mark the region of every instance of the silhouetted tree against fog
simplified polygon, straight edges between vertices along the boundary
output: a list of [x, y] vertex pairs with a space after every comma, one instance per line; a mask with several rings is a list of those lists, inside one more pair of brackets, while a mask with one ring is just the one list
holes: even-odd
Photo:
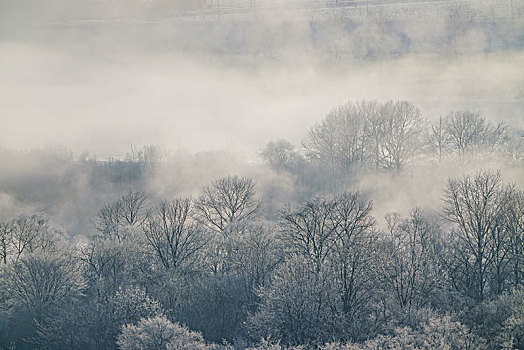
[[427, 139], [427, 144], [430, 153], [437, 155], [439, 162], [441, 162], [447, 151], [448, 146], [445, 132], [444, 117], [440, 116], [437, 122], [430, 122], [430, 127], [426, 135]]
[[198, 254], [205, 244], [207, 240], [204, 236], [202, 229], [194, 222], [193, 216], [193, 204], [190, 198], [180, 198], [169, 201], [163, 201], [154, 209], [148, 213], [141, 227], [144, 234], [154, 254], [160, 261], [164, 268], [168, 269], [179, 270], [189, 269], [200, 258]]
[[263, 160], [267, 162], [273, 166], [279, 168], [284, 168], [288, 167], [300, 159], [300, 155], [296, 152], [295, 148], [292, 144], [284, 140], [270, 141], [262, 150], [260, 154]]
[[124, 195], [113, 203], [104, 205], [99, 211], [95, 225], [96, 228], [101, 234], [114, 236], [120, 241], [124, 240], [129, 233], [130, 228], [136, 228], [140, 226], [145, 218], [146, 210], [146, 204], [147, 198], [144, 192], [136, 191], [137, 192], [130, 191], [125, 195]]
[[508, 251], [509, 259], [511, 267], [511, 283], [514, 288], [518, 288], [524, 285], [524, 191], [512, 188], [509, 194], [506, 205], [504, 210], [506, 229], [508, 232]]
[[370, 144], [365, 134], [366, 125], [371, 115], [375, 115], [378, 111], [377, 104], [375, 101], [360, 101], [355, 103], [349, 102], [336, 108], [329, 112], [322, 122], [311, 128], [307, 137], [303, 142], [303, 146], [306, 150], [306, 155], [310, 161], [328, 164], [333, 172], [337, 169], [347, 169], [364, 161], [366, 148]]
[[11, 265], [6, 271], [6, 292], [12, 303], [18, 307], [28, 308], [34, 312], [35, 317], [42, 317], [54, 307], [59, 307], [61, 302], [68, 298], [77, 297], [84, 287], [84, 282], [78, 267], [70, 257], [53, 254], [33, 254], [23, 257]]
[[[461, 179], [450, 179], [445, 191], [443, 214], [446, 219], [453, 224], [452, 235], [454, 246], [454, 266], [449, 270], [456, 288], [478, 301], [482, 301], [489, 295], [502, 292], [497, 285], [490, 284], [490, 277], [494, 277], [498, 280], [502, 271], [498, 270], [501, 266], [498, 254], [504, 254], [506, 248], [500, 246], [505, 239], [498, 236], [504, 229], [503, 215], [507, 198], [507, 189], [503, 183], [500, 173], [486, 172], [481, 172], [472, 177], [468, 176]], [[490, 276], [490, 272], [495, 273], [495, 276]]]
[[394, 310], [399, 318], [408, 323], [416, 311], [427, 306], [434, 296], [436, 290], [443, 282], [439, 259], [440, 234], [439, 227], [427, 217], [420, 208], [414, 208], [409, 214], [407, 218], [403, 219], [397, 214], [391, 213], [387, 214], [386, 219], [388, 228], [385, 235], [385, 258], [382, 262], [383, 271], [382, 276], [385, 280], [389, 293], [385, 294], [392, 297]]
[[377, 235], [375, 228], [375, 220], [371, 214], [372, 208], [372, 202], [359, 193], [345, 193], [338, 196], [333, 200], [334, 204], [331, 214], [331, 219], [335, 229], [333, 253], [330, 263], [334, 276], [333, 282], [340, 300], [340, 313], [344, 318], [344, 336], [353, 340], [360, 340], [368, 331], [365, 320], [369, 312], [368, 307], [374, 297], [373, 281], [377, 279], [375, 274]]
[[349, 102], [336, 108], [329, 113], [323, 121], [312, 128], [303, 143], [308, 159], [312, 161], [329, 165], [334, 176], [336, 170], [347, 170], [357, 165], [369, 164], [374, 166], [377, 171], [381, 168], [400, 170], [408, 163], [422, 146], [422, 120], [419, 109], [411, 103], [406, 101], [390, 101], [380, 104], [375, 101], [360, 101], [355, 103]]
[[201, 194], [195, 203], [196, 212], [200, 222], [209, 229], [214, 232], [227, 235], [226, 230], [230, 224], [237, 223], [254, 219], [260, 213], [261, 207], [261, 201], [256, 197], [255, 188], [255, 183], [252, 179], [247, 177], [230, 176], [216, 179], [211, 186], [205, 186]]
[[282, 213], [279, 225], [279, 229], [281, 233], [281, 238], [287, 247], [295, 254], [303, 256], [306, 261], [309, 261], [314, 265], [317, 272], [320, 272], [328, 257], [331, 253], [334, 247], [335, 227], [331, 218], [331, 214], [334, 206], [333, 202], [317, 198], [296, 209], [286, 208]]
[[444, 127], [448, 149], [454, 155], [462, 159], [468, 156], [475, 156], [484, 151], [497, 151], [507, 144], [509, 139], [507, 133], [507, 128], [503, 122], [493, 125], [487, 121], [480, 113], [473, 112], [469, 110], [464, 110], [450, 113], [444, 120]]
[[3, 221], [5, 222], [0, 222], [0, 260], [4, 265], [7, 264], [7, 259], [14, 247], [12, 245], [12, 233], [13, 229], [12, 222], [8, 221]]
[[134, 226], [139, 225], [144, 218], [144, 214], [146, 199], [147, 199], [145, 193], [141, 192], [134, 192], [130, 191], [129, 193], [123, 196], [120, 200], [122, 208], [121, 214], [127, 225]]
[[126, 154], [126, 161], [132, 162], [136, 162], [141, 163], [147, 166], [152, 166], [156, 165], [160, 163], [165, 159], [166, 155], [165, 150], [160, 147], [152, 145], [147, 145], [137, 148], [131, 147], [131, 151]]
[[422, 119], [420, 114], [420, 110], [411, 103], [406, 101], [388, 101], [383, 105], [381, 110], [383, 126], [382, 140], [380, 146], [383, 165], [386, 169], [391, 169], [400, 170], [413, 158], [415, 154], [421, 147]]

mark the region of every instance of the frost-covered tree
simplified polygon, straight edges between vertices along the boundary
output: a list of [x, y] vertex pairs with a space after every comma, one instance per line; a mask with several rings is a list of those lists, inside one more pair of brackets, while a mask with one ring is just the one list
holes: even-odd
[[7, 268], [4, 278], [6, 282], [6, 293], [9, 303], [17, 307], [27, 308], [39, 316], [41, 316], [55, 307], [59, 306], [61, 302], [78, 296], [85, 287], [85, 283], [81, 275], [79, 267], [72, 258], [63, 255], [49, 254], [32, 254], [21, 258]]
[[439, 258], [440, 234], [439, 227], [427, 217], [420, 208], [415, 208], [409, 214], [407, 218], [403, 219], [398, 215], [391, 213], [387, 214], [386, 219], [388, 227], [384, 241], [385, 257], [381, 264], [386, 287], [387, 295], [391, 297], [393, 308], [400, 313], [396, 315], [402, 321], [410, 322], [401, 318], [403, 317], [410, 318], [413, 312], [430, 304], [435, 295], [436, 290], [442, 282]]
[[301, 157], [295, 149], [295, 148], [292, 144], [285, 140], [270, 141], [262, 150], [260, 154], [262, 159], [274, 167], [280, 168], [284, 168], [288, 167], [294, 163], [301, 159]]
[[95, 224], [96, 229], [102, 234], [108, 236], [115, 236], [120, 242], [128, 237], [132, 229], [140, 226], [144, 220], [147, 209], [147, 198], [144, 192], [138, 191], [134, 192], [130, 191], [117, 200], [109, 204], [104, 205], [98, 212]]
[[486, 120], [480, 113], [471, 111], [466, 109], [466, 110], [451, 112], [444, 120], [444, 128], [447, 147], [452, 155], [464, 159], [468, 156], [476, 157], [479, 153], [497, 151], [507, 144], [509, 140], [507, 126], [501, 122], [495, 125]]
[[254, 219], [259, 215], [261, 208], [261, 203], [256, 194], [255, 182], [249, 177], [228, 176], [213, 181], [212, 185], [204, 187], [201, 194], [195, 203], [195, 210], [200, 223], [213, 232], [228, 235], [226, 230], [230, 224], [240, 224]]
[[402, 327], [396, 328], [390, 335], [379, 335], [372, 339], [360, 344], [345, 343], [328, 343], [321, 347], [322, 350], [371, 350], [380, 349], [403, 350], [463, 350], [486, 349], [486, 345], [484, 340], [471, 333], [466, 326], [448, 316], [440, 316], [430, 311], [420, 322], [416, 327]]
[[399, 170], [406, 166], [416, 153], [422, 146], [421, 136], [422, 132], [422, 121], [420, 110], [414, 105], [407, 101], [388, 101], [382, 106], [381, 111], [383, 125], [382, 126], [382, 139], [380, 143], [381, 155], [382, 163], [385, 168]]
[[345, 193], [333, 198], [333, 206], [329, 216], [334, 228], [334, 242], [333, 253], [329, 260], [333, 283], [337, 291], [339, 304], [337, 311], [343, 318], [345, 337], [356, 340], [363, 336], [367, 331], [366, 319], [369, 305], [372, 301], [375, 293], [374, 282], [376, 278], [375, 270], [376, 258], [375, 252], [377, 237], [375, 230], [375, 220], [371, 214], [372, 208], [372, 202], [359, 193]]
[[203, 339], [200, 333], [194, 332], [176, 323], [173, 323], [164, 316], [156, 316], [154, 317], [142, 318], [136, 325], [129, 324], [122, 327], [121, 333], [118, 337], [117, 344], [121, 350], [168, 350], [199, 349], [203, 350], [208, 348]]
[[83, 273], [86, 279], [87, 285], [87, 289], [91, 297], [100, 301], [104, 301], [121, 287], [134, 282], [137, 278], [137, 270], [140, 265], [147, 262], [145, 255], [141, 253], [138, 246], [140, 242], [129, 239], [125, 241], [120, 241], [115, 237], [95, 237], [92, 241], [85, 245], [79, 246], [78, 256], [83, 266]]
[[47, 316], [38, 324], [35, 342], [40, 347], [46, 349], [117, 349], [116, 343], [117, 337], [123, 325], [137, 322], [143, 318], [162, 315], [162, 310], [159, 302], [148, 296], [142, 288], [132, 287], [121, 288], [104, 302], [93, 300], [88, 296], [66, 303], [52, 314]]
[[65, 237], [63, 230], [59, 227], [53, 224], [46, 215], [40, 213], [38, 214], [22, 214], [13, 219], [0, 224], [0, 255], [2, 262], [7, 263], [10, 257], [12, 260], [16, 261], [26, 254], [49, 252], [49, 253], [58, 251], [64, 243]]
[[190, 269], [200, 258], [199, 253], [207, 242], [207, 240], [202, 229], [197, 225], [193, 218], [193, 204], [190, 198], [183, 199], [179, 198], [169, 201], [162, 201], [158, 206], [148, 213], [141, 227], [144, 235], [150, 247], [153, 254], [157, 257], [161, 264], [165, 269], [180, 270]]
[[452, 257], [448, 269], [455, 286], [478, 301], [484, 300], [487, 295], [502, 292], [497, 283], [489, 285], [491, 276], [497, 280], [502, 277], [501, 264], [505, 263], [506, 245], [506, 238], [499, 235], [505, 235], [503, 215], [508, 192], [500, 174], [487, 171], [478, 173], [473, 176], [466, 176], [461, 179], [450, 179], [445, 190], [444, 199], [443, 215], [453, 225], [451, 239], [454, 245], [451, 253]]
[[254, 339], [269, 338], [282, 341], [283, 344], [294, 345], [318, 342], [322, 343], [336, 334], [340, 334], [338, 316], [335, 311], [336, 295], [330, 283], [328, 274], [316, 271], [316, 266], [302, 256], [296, 254], [280, 267], [269, 286], [260, 289], [259, 296], [261, 300], [258, 311], [248, 319], [246, 327], [248, 332]]
[[334, 171], [337, 169], [348, 169], [364, 161], [365, 150], [368, 145], [365, 133], [366, 125], [370, 116], [377, 113], [377, 103], [372, 101], [360, 101], [355, 103], [349, 102], [335, 108], [318, 124], [310, 129], [309, 133], [303, 144], [308, 158], [312, 161], [327, 165]]
[[335, 204], [331, 201], [320, 198], [316, 198], [295, 209], [293, 208], [287, 208], [282, 212], [279, 224], [280, 236], [286, 247], [290, 250], [292, 254], [297, 254], [302, 256], [316, 267], [316, 271], [320, 272], [335, 247], [335, 226], [332, 220], [331, 214]]
[[254, 312], [258, 298], [255, 292], [260, 288], [268, 285], [275, 270], [283, 260], [282, 246], [275, 236], [271, 226], [260, 224], [251, 224], [246, 227], [243, 234], [237, 236], [233, 243], [234, 247], [233, 254], [229, 257], [233, 272], [240, 277], [239, 281], [242, 287], [242, 293], [245, 297], [247, 307], [249, 311]]

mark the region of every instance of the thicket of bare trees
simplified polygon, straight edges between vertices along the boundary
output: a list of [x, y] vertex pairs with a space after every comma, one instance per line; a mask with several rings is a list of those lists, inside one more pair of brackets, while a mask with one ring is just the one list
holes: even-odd
[[[466, 111], [454, 112], [430, 125], [424, 122], [416, 106], [404, 101], [380, 103], [365, 101], [339, 107], [310, 131], [301, 150], [284, 141], [270, 143], [262, 153], [275, 171], [296, 175], [295, 182], [309, 186], [305, 200], [283, 206], [280, 210], [271, 207], [253, 177], [221, 176], [205, 186], [193, 197], [161, 198], [140, 188], [124, 192], [106, 204], [100, 203], [98, 213], [91, 218], [91, 235], [83, 240], [74, 240], [43, 214], [24, 214], [0, 221], [0, 347], [26, 349], [130, 349], [233, 348], [280, 349], [291, 346], [326, 349], [522, 349], [524, 345], [524, 194], [521, 188], [505, 180], [501, 172], [487, 170], [450, 178], [441, 190], [441, 202], [436, 211], [414, 207], [405, 214], [390, 212], [383, 219], [374, 217], [374, 204], [367, 193], [350, 191], [330, 189], [332, 173], [391, 170], [392, 177], [422, 157], [462, 163], [486, 154], [506, 154], [511, 132], [507, 126], [491, 124], [480, 115]], [[324, 177], [325, 191], [314, 191], [319, 182]]]
[[414, 161], [422, 158], [442, 160], [447, 159], [456, 159], [463, 162], [485, 158], [503, 157], [514, 158], [518, 149], [522, 150], [522, 143], [516, 130], [511, 130], [504, 122], [492, 123], [481, 114], [467, 109], [453, 112], [431, 123], [422, 117], [419, 108], [407, 101], [390, 101], [383, 103], [365, 101], [348, 102], [334, 109], [319, 123], [310, 129], [309, 133], [302, 143], [303, 152], [297, 152], [292, 145], [283, 140], [269, 143], [262, 151], [261, 156], [271, 164], [282, 167], [293, 162], [302, 155], [311, 163], [328, 168], [331, 173], [342, 173], [363, 168], [378, 170], [400, 170], [412, 165]]
[[[1, 285], [3, 347], [12, 341], [20, 348], [126, 348], [158, 346], [163, 349], [189, 342], [201, 348], [230, 347], [210, 344], [226, 339], [242, 347], [268, 338], [280, 343], [263, 342], [261, 346], [305, 345], [327, 349], [392, 347], [411, 348], [520, 348], [524, 334], [518, 324], [523, 317], [517, 305], [522, 301], [524, 246], [522, 191], [504, 181], [500, 173], [486, 171], [450, 180], [443, 191], [442, 212], [431, 215], [416, 207], [405, 217], [395, 213], [386, 214], [386, 225], [380, 228], [372, 214], [373, 203], [360, 193], [344, 193], [331, 197], [316, 197], [302, 205], [284, 208], [276, 222], [264, 220], [253, 179], [229, 177], [217, 179], [197, 199], [183, 198], [155, 202], [140, 191], [128, 193], [112, 204], [100, 207], [96, 233], [88, 243], [73, 244], [61, 236], [50, 236], [52, 224], [43, 215], [23, 216], [2, 223], [3, 251]], [[121, 208], [111, 225], [99, 225], [109, 208]], [[125, 236], [120, 235], [119, 221], [131, 228]], [[175, 322], [181, 322], [202, 335], [179, 326]], [[484, 339], [483, 332], [488, 332], [494, 337]]]
[[337, 168], [346, 169], [365, 164], [374, 166], [377, 170], [381, 168], [399, 170], [407, 164], [421, 147], [422, 121], [419, 109], [411, 103], [404, 101], [390, 101], [380, 104], [375, 101], [362, 101], [354, 103], [349, 102], [332, 110], [321, 123], [312, 128], [304, 143], [306, 155], [310, 160], [328, 163], [334, 172]]

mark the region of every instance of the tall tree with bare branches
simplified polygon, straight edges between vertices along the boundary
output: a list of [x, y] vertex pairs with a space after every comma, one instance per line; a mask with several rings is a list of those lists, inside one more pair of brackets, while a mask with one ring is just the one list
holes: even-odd
[[256, 196], [255, 182], [249, 177], [228, 176], [213, 181], [212, 185], [204, 187], [200, 196], [195, 203], [195, 209], [199, 222], [212, 231], [218, 233], [226, 235], [228, 226], [235, 223], [240, 223], [255, 219], [261, 210], [261, 202]]

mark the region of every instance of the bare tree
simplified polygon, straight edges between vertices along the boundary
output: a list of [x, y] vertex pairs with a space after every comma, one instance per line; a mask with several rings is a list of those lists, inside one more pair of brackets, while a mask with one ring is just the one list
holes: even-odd
[[11, 238], [14, 247], [16, 258], [15, 256], [15, 260], [18, 260], [22, 254], [26, 251], [32, 251], [32, 244], [36, 241], [39, 234], [39, 230], [40, 226], [44, 224], [43, 218], [37, 215], [26, 215], [24, 214], [17, 217], [13, 222], [13, 226]]
[[420, 208], [416, 208], [410, 212], [408, 217], [402, 220], [399, 216], [391, 213], [385, 216], [388, 224], [387, 239], [387, 258], [383, 263], [387, 282], [397, 305], [407, 317], [411, 317], [411, 312], [426, 306], [430, 301], [432, 295], [438, 286], [440, 273], [437, 253], [438, 239], [438, 228], [426, 217]]
[[467, 156], [476, 156], [482, 151], [498, 150], [508, 142], [507, 128], [503, 122], [493, 125], [487, 121], [480, 113], [466, 110], [449, 113], [445, 120], [445, 132], [448, 146], [453, 154], [463, 159]]
[[507, 231], [509, 260], [511, 265], [511, 283], [515, 289], [524, 284], [524, 191], [512, 188], [508, 194], [506, 206], [504, 211], [505, 227]]
[[104, 237], [104, 239], [96, 239], [80, 249], [79, 258], [83, 264], [84, 274], [90, 294], [100, 301], [104, 301], [121, 286], [127, 282], [132, 282], [129, 280], [125, 280], [129, 278], [129, 258], [131, 253], [124, 244], [126, 243], [112, 237]]
[[122, 210], [121, 214], [126, 223], [131, 226], [138, 226], [143, 220], [145, 216], [145, 210], [146, 202], [147, 198], [144, 192], [139, 191], [135, 192], [130, 191], [129, 193], [123, 196], [120, 201]]
[[57, 255], [47, 254], [40, 255], [30, 255], [22, 258], [18, 261], [11, 265], [7, 272], [7, 294], [13, 303], [18, 303], [30, 308], [35, 312], [35, 316], [40, 317], [42, 313], [51, 307], [56, 306], [64, 299], [76, 296], [83, 289], [84, 284], [80, 274], [79, 266], [75, 264], [73, 260], [69, 258]]
[[146, 165], [154, 165], [159, 163], [163, 161], [166, 155], [165, 151], [162, 147], [153, 145], [146, 145], [138, 148], [131, 146], [131, 151], [126, 154], [126, 161], [137, 162], [142, 163]]
[[313, 200], [296, 209], [287, 208], [282, 212], [279, 224], [280, 232], [280, 237], [291, 252], [303, 256], [308, 261], [312, 262], [318, 274], [334, 248], [336, 227], [333, 223], [331, 216], [334, 206], [333, 202], [318, 198]]
[[422, 120], [419, 109], [411, 103], [406, 101], [389, 101], [381, 105], [375, 101], [361, 101], [354, 103], [349, 102], [332, 110], [323, 121], [312, 128], [303, 143], [307, 156], [311, 161], [329, 165], [334, 177], [336, 169], [348, 170], [358, 164], [371, 163], [375, 168], [402, 169], [421, 146]]
[[15, 261], [19, 259], [22, 255], [37, 252], [49, 252], [56, 251], [64, 241], [64, 235], [62, 229], [57, 226], [52, 224], [46, 216], [42, 214], [22, 214], [14, 219], [4, 228], [10, 232], [10, 240], [9, 244], [12, 248], [6, 250], [13, 253]]
[[149, 212], [142, 226], [142, 230], [151, 248], [162, 264], [167, 269], [172, 269], [179, 270], [189, 268], [199, 259], [198, 252], [206, 245], [206, 240], [200, 227], [192, 220], [193, 208], [191, 198], [183, 199], [181, 198], [170, 201], [163, 201], [153, 211]]
[[377, 102], [360, 101], [355, 103], [349, 102], [330, 111], [323, 121], [310, 129], [308, 136], [303, 142], [303, 146], [306, 150], [308, 158], [315, 162], [324, 163], [329, 165], [333, 172], [337, 169], [347, 169], [364, 161], [364, 153], [367, 146], [367, 141], [365, 136], [366, 124], [371, 116], [377, 114]]
[[371, 214], [372, 202], [366, 199], [360, 193], [345, 193], [336, 197], [330, 215], [335, 230], [333, 255], [330, 261], [334, 274], [333, 278], [341, 301], [341, 314], [344, 315], [348, 333], [354, 339], [358, 339], [363, 331], [360, 326], [364, 317], [364, 312], [374, 294], [374, 290], [372, 286], [375, 255], [376, 236], [374, 230], [375, 221]]
[[382, 127], [382, 139], [380, 143], [381, 155], [384, 168], [399, 170], [405, 166], [421, 146], [422, 120], [419, 109], [409, 102], [405, 101], [388, 101], [382, 106], [381, 110], [383, 126]]
[[120, 233], [119, 231], [122, 224], [122, 203], [119, 199], [113, 203], [104, 205], [98, 212], [95, 224], [95, 228], [101, 233], [105, 235], [109, 235], [113, 234], [120, 239]]
[[441, 115], [436, 123], [430, 123], [429, 134], [427, 137], [429, 146], [429, 150], [432, 154], [436, 154], [440, 163], [446, 152], [448, 146], [446, 138], [445, 126], [444, 121], [445, 123], [444, 119]]
[[446, 121], [446, 131], [451, 147], [460, 157], [464, 157], [466, 154], [474, 152], [483, 143], [487, 136], [488, 128], [483, 117], [478, 113], [474, 113], [466, 109], [465, 111], [451, 112]]
[[256, 291], [260, 288], [268, 285], [274, 271], [282, 261], [284, 256], [282, 252], [283, 248], [275, 237], [270, 227], [260, 224], [252, 224], [247, 226], [243, 235], [239, 236], [234, 244], [235, 248], [231, 260], [232, 267], [241, 279], [243, 288], [243, 292], [246, 296], [246, 301], [248, 309], [254, 313], [257, 301]]
[[493, 266], [497, 254], [502, 252], [494, 240], [503, 222], [501, 218], [504, 209], [505, 191], [500, 173], [486, 172], [480, 172], [473, 177], [467, 176], [461, 179], [450, 179], [445, 191], [443, 213], [444, 217], [453, 224], [453, 233], [456, 237], [455, 258], [458, 263], [458, 268], [453, 271], [462, 282], [466, 283], [464, 292], [471, 294], [476, 301], [482, 301], [486, 297], [488, 280], [488, 274]]
[[7, 260], [13, 249], [12, 242], [12, 236], [14, 228], [13, 226], [13, 222], [9, 221], [0, 222], [0, 258], [4, 265], [7, 264]]
[[227, 176], [216, 180], [211, 185], [203, 188], [202, 193], [195, 203], [195, 208], [198, 219], [203, 225], [212, 231], [220, 234], [227, 235], [226, 229], [233, 223], [240, 223], [255, 219], [260, 212], [261, 208], [261, 201], [256, 197], [255, 182], [249, 177]]
[[367, 115], [365, 127], [365, 136], [368, 141], [368, 145], [366, 153], [367, 162], [372, 164], [376, 172], [380, 169], [382, 162], [382, 154], [381, 149], [385, 131], [384, 126], [384, 115], [379, 111], [383, 108], [376, 103], [373, 109], [373, 113], [370, 113]]
[[141, 225], [145, 218], [146, 211], [147, 197], [144, 192], [137, 191], [137, 192], [130, 191], [119, 199], [112, 203], [104, 205], [98, 212], [95, 224], [95, 228], [101, 233], [105, 235], [114, 235], [120, 241], [124, 240], [129, 233], [129, 228], [133, 227], [137, 228]]
[[135, 163], [138, 167], [138, 169], [147, 173], [152, 174], [154, 173], [160, 163], [161, 164], [167, 157], [167, 153], [163, 146], [146, 145], [138, 148], [131, 146], [131, 151], [127, 153], [125, 159], [127, 163]]
[[272, 166], [281, 168], [286, 167], [300, 159], [300, 155], [296, 152], [295, 148], [292, 144], [285, 140], [270, 141], [262, 150], [260, 154], [263, 160], [267, 162]]

